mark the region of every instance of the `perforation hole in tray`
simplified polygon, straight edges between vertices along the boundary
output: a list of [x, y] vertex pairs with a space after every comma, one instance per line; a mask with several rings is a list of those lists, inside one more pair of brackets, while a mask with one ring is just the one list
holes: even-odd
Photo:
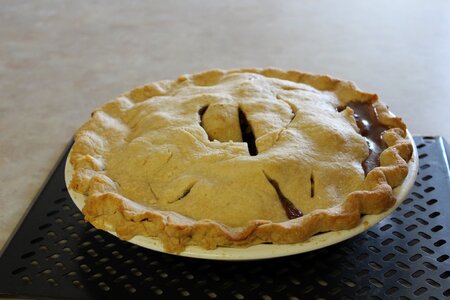
[[8, 274], [21, 289], [45, 285], [50, 296], [57, 295], [64, 289], [76, 298], [89, 298], [92, 292], [99, 297], [153, 297], [173, 299], [177, 298], [276, 299], [280, 298], [295, 299], [311, 298], [324, 299], [385, 299], [440, 298], [450, 296], [450, 289], [446, 289], [450, 276], [448, 238], [446, 234], [448, 228], [443, 217], [443, 205], [436, 173], [432, 150], [437, 145], [432, 138], [417, 141], [421, 157], [420, 172], [412, 192], [396, 212], [366, 232], [342, 243], [309, 253], [283, 258], [253, 262], [226, 262], [189, 259], [158, 253], [121, 241], [106, 233], [93, 228], [83, 220], [83, 216], [68, 198], [65, 187], [58, 188], [53, 198], [48, 197], [34, 226], [24, 243], [29, 245], [16, 253], [15, 267], [9, 269]]

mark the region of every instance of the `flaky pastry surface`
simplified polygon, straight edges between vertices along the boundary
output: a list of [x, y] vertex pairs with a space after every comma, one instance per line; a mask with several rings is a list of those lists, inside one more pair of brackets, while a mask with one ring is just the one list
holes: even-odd
[[[92, 118], [77, 131], [70, 158], [75, 171], [69, 188], [88, 196], [83, 210], [85, 218], [97, 228], [115, 230], [121, 238], [128, 239], [136, 235], [154, 236], [160, 238], [168, 252], [181, 252], [186, 245], [197, 245], [209, 249], [219, 246], [245, 246], [264, 242], [281, 243], [293, 243], [302, 241], [319, 232], [352, 228], [358, 224], [361, 214], [376, 214], [385, 211], [396, 202], [391, 189], [400, 185], [407, 174], [413, 146], [405, 136], [406, 127], [400, 118], [392, 116], [385, 105], [379, 102], [376, 95], [359, 91], [353, 83], [316, 75], [273, 69], [215, 70], [193, 75], [184, 75], [173, 81], [162, 81], [139, 87], [107, 103], [92, 114]], [[388, 147], [380, 155], [380, 166], [365, 174], [361, 164], [369, 154], [367, 142], [360, 133], [351, 109], [337, 110], [354, 101], [374, 104], [380, 122], [390, 127], [382, 136]], [[280, 198], [280, 192], [302, 213], [302, 217], [290, 219]]]

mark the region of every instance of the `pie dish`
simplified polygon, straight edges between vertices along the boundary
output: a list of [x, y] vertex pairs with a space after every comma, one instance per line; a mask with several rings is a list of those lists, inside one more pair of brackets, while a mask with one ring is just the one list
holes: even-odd
[[114, 231], [122, 239], [144, 236], [158, 237], [167, 252], [180, 253], [190, 244], [207, 249], [214, 249], [219, 246], [240, 247], [264, 243], [291, 244], [304, 241], [317, 233], [350, 229], [360, 225], [362, 215], [387, 212], [397, 202], [392, 189], [402, 184], [408, 173], [413, 146], [402, 120], [392, 114], [376, 95], [360, 91], [353, 83], [319, 75], [273, 69], [241, 69], [228, 71], [214, 70], [192, 75], [184, 75], [173, 81], [162, 81], [135, 88], [93, 112], [91, 119], [78, 130], [70, 156], [73, 172], [69, 188], [86, 196], [83, 211], [85, 219], [100, 229]]

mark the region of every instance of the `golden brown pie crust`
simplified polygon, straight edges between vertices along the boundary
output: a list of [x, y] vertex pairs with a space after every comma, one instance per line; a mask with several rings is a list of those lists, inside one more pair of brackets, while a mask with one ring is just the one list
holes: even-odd
[[[262, 243], [295, 243], [304, 241], [316, 233], [349, 229], [357, 225], [362, 214], [378, 214], [389, 208], [396, 202], [392, 190], [402, 183], [408, 172], [408, 163], [412, 154], [412, 144], [406, 136], [406, 126], [399, 117], [393, 116], [375, 94], [362, 92], [351, 82], [338, 80], [326, 76], [274, 69], [241, 69], [228, 71], [213, 70], [198, 74], [181, 76], [175, 81], [160, 81], [136, 88], [109, 102], [94, 112], [91, 119], [77, 131], [70, 158], [75, 171], [69, 188], [87, 196], [83, 211], [86, 220], [99, 229], [116, 231], [120, 238], [129, 239], [136, 235], [159, 237], [167, 252], [182, 252], [187, 245], [196, 245], [208, 249], [213, 249], [219, 246], [247, 246]], [[261, 216], [273, 215], [273, 219], [258, 218], [250, 219], [253, 212], [243, 213], [245, 218], [229, 217], [230, 221], [220, 219], [222, 214], [212, 211], [213, 218], [204, 217], [202, 206], [213, 201], [199, 202], [189, 218], [184, 212], [189, 206], [179, 207], [164, 199], [165, 191], [157, 191], [158, 197], [149, 183], [145, 188], [145, 193], [139, 191], [137, 182], [150, 182], [152, 178], [123, 181], [125, 167], [114, 170], [117, 164], [127, 164], [130, 157], [131, 150], [123, 150], [124, 158], [117, 158], [123, 147], [135, 139], [147, 134], [145, 129], [150, 127], [152, 132], [158, 132], [159, 128], [150, 121], [145, 127], [138, 110], [131, 109], [140, 104], [146, 113], [152, 112], [152, 116], [161, 117], [162, 123], [169, 119], [172, 125], [161, 125], [167, 128], [181, 122], [173, 116], [160, 116], [153, 106], [159, 101], [164, 105], [182, 99], [211, 96], [209, 87], [224, 86], [228, 89], [229, 84], [234, 87], [226, 92], [225, 100], [208, 102], [210, 110], [202, 125], [209, 132], [201, 139], [200, 146], [210, 143], [219, 148], [225, 145], [232, 148], [232, 156], [248, 156], [240, 146], [236, 117], [236, 103], [230, 102], [228, 96], [243, 99], [264, 95], [289, 105], [293, 111], [300, 111], [299, 106], [287, 98], [298, 90], [297, 103], [323, 101], [324, 109], [354, 101], [373, 103], [379, 122], [390, 127], [382, 137], [388, 147], [380, 154], [380, 166], [370, 171], [365, 178], [361, 168], [353, 163], [349, 177], [355, 180], [351, 192], [328, 189], [325, 185], [326, 194], [316, 196], [318, 207], [307, 210], [304, 216], [289, 220], [281, 216], [279, 205], [274, 209], [256, 208], [262, 211]], [[276, 154], [270, 154], [271, 147], [281, 140], [295, 140], [294, 134], [312, 128], [315, 124], [305, 127], [301, 120], [293, 119], [272, 127], [258, 121], [255, 113], [252, 126], [256, 133], [256, 145], [262, 154], [259, 159], [263, 160], [261, 170], [283, 178], [276, 165], [269, 163]], [[340, 113], [341, 122], [350, 124], [344, 133], [332, 133], [343, 137], [344, 144], [350, 143], [355, 150], [362, 144], [351, 112], [348, 108]], [[296, 199], [295, 184], [289, 184], [285, 188], [289, 196]], [[191, 198], [200, 194], [189, 180], [181, 184], [190, 185], [189, 190], [193, 190]], [[288, 118], [289, 108], [279, 108], [280, 119]], [[332, 161], [334, 157], [325, 155], [327, 159], [319, 165], [340, 165]], [[361, 155], [367, 155], [368, 148], [358, 154], [348, 154], [352, 158], [357, 157], [361, 164]], [[290, 121], [300, 129], [291, 133], [287, 128]], [[318, 116], [314, 107], [309, 115], [299, 116], [304, 118]], [[334, 192], [340, 202], [328, 199]], [[350, 165], [344, 159], [339, 163], [345, 168]], [[172, 159], [172, 151], [163, 160], [168, 161]], [[244, 209], [255, 207], [257, 199]], [[223, 202], [226, 196], [218, 195], [217, 199]], [[194, 137], [198, 131], [187, 129]], [[316, 163], [323, 155], [310, 160]], [[146, 200], [136, 199], [141, 193]], [[174, 207], [180, 212], [172, 211], [167, 207]], [[254, 108], [246, 108], [259, 110], [255, 101]], [[348, 155], [339, 147], [342, 155]], [[330, 111], [327, 115], [332, 116], [335, 112]], [[175, 164], [171, 172], [178, 169]], [[131, 191], [125, 191], [125, 187], [130, 187]], [[321, 141], [316, 141], [314, 146], [319, 145]], [[203, 185], [203, 191], [210, 191]], [[285, 92], [277, 94], [278, 89]], [[221, 113], [227, 116], [221, 119]], [[158, 206], [158, 201], [165, 203]]]

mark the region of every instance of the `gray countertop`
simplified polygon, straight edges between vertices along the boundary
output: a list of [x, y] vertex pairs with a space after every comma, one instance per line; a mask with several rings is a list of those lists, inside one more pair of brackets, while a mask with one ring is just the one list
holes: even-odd
[[389, 104], [393, 112], [403, 117], [412, 133], [418, 135], [442, 135], [450, 141], [450, 1], [442, 1], [252, 1], [12, 1], [3, 1], [0, 15], [0, 159], [0, 243], [2, 247], [78, 127], [89, 118], [91, 111], [106, 101], [137, 85], [160, 79], [174, 79], [180, 74], [198, 72], [210, 68], [273, 67], [329, 74], [336, 77], [355, 81], [360, 88], [378, 94], [383, 101]]

